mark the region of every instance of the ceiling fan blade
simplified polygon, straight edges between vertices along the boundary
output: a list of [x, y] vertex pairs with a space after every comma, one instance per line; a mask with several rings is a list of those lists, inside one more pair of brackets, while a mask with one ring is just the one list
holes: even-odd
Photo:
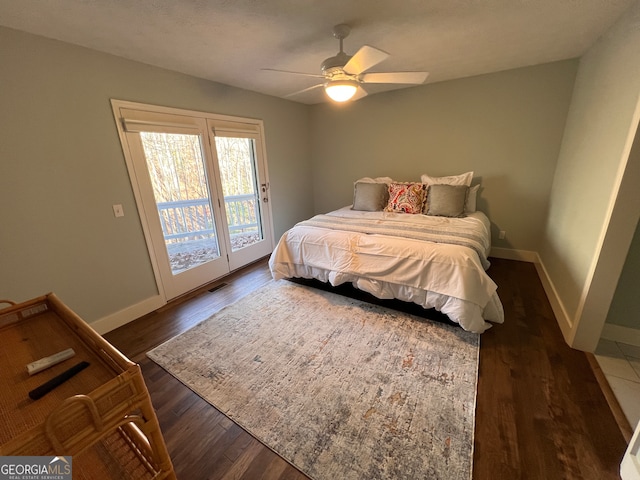
[[376, 83], [399, 84], [421, 84], [425, 82], [429, 74], [428, 72], [373, 72], [371, 73], [366, 73], [361, 76], [361, 81], [365, 83]]
[[323, 87], [323, 84], [317, 84], [299, 91], [294, 92], [285, 96], [284, 98], [286, 98], [298, 95], [315, 89], [321, 87]]
[[343, 68], [344, 72], [354, 75], [358, 75], [376, 65], [389, 57], [389, 54], [376, 48], [366, 45], [364, 45], [359, 49], [345, 65]]
[[352, 96], [351, 101], [355, 101], [360, 99], [368, 95], [368, 92], [360, 85], [357, 90], [353, 97]]
[[313, 74], [301, 72], [290, 71], [274, 69], [267, 68], [263, 68], [260, 70], [281, 73], [291, 74], [303, 76], [318, 78], [324, 78], [324, 76], [320, 74]]

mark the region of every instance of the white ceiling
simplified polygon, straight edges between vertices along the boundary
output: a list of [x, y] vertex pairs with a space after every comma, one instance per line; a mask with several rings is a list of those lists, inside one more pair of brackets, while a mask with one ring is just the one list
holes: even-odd
[[[319, 74], [321, 61], [338, 53], [339, 43], [332, 35], [332, 26], [345, 22], [353, 28], [351, 34], [345, 41], [345, 51], [352, 55], [361, 45], [368, 44], [388, 52], [391, 56], [371, 71], [430, 71], [429, 83], [581, 56], [636, 0], [158, 0], [0, 0], [0, 25], [68, 42], [134, 60], [261, 93], [282, 97], [317, 83], [317, 79], [260, 70], [266, 67]], [[324, 93], [319, 89], [289, 99], [310, 104], [325, 101]], [[366, 86], [370, 94], [390, 88]]]

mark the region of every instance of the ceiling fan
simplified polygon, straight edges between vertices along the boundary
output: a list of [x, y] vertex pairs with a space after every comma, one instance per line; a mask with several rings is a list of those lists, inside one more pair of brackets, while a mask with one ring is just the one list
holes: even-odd
[[368, 94], [362, 85], [367, 83], [374, 84], [395, 84], [416, 85], [424, 83], [429, 72], [365, 72], [390, 56], [388, 53], [367, 45], [362, 46], [353, 56], [347, 55], [343, 50], [343, 41], [349, 34], [351, 30], [350, 25], [340, 24], [333, 27], [333, 36], [340, 41], [340, 52], [334, 56], [326, 59], [321, 64], [321, 74], [314, 74], [272, 69], [263, 69], [263, 70], [321, 78], [324, 82], [288, 95], [288, 97], [323, 87], [327, 95], [336, 102], [344, 102], [352, 99], [356, 100]]

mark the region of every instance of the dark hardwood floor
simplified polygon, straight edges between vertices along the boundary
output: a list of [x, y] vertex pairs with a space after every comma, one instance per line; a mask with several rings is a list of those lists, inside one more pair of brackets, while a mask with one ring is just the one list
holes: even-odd
[[[499, 287], [499, 294], [505, 309], [505, 323], [493, 327], [481, 337], [473, 470], [475, 480], [513, 479], [618, 479], [619, 464], [626, 447], [626, 443], [584, 353], [569, 348], [564, 341], [533, 264], [492, 258], [490, 274]], [[219, 309], [261, 286], [271, 278], [264, 260], [233, 274], [208, 288], [225, 283], [223, 287], [211, 292], [204, 289], [105, 335], [108, 340], [141, 366], [179, 480], [226, 479], [303, 479], [307, 478], [147, 358], [145, 352], [205, 319]]]

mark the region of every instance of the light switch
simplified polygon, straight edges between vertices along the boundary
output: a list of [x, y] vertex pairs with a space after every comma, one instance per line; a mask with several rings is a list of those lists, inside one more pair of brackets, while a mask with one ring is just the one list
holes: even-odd
[[114, 216], [117, 217], [123, 217], [124, 215], [124, 213], [123, 208], [121, 204], [114, 204], [113, 206]]

